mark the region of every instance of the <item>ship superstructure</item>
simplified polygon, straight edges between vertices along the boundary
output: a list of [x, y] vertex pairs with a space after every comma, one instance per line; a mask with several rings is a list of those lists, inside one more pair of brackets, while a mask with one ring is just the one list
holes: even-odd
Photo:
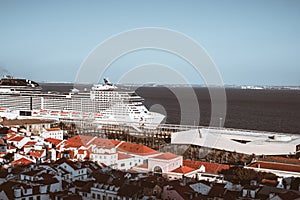
[[139, 127], [153, 127], [158, 126], [165, 116], [158, 113], [150, 112], [143, 104], [143, 99], [134, 92], [125, 90], [120, 90], [106, 79], [104, 79], [105, 84], [96, 84], [88, 91], [82, 91], [74, 89], [69, 93], [45, 93], [41, 92], [41, 87], [35, 82], [23, 79], [14, 79], [10, 76], [8, 81], [1, 81], [0, 83], [16, 83], [10, 85], [8, 84], [4, 85], [0, 84], [0, 113], [2, 116], [19, 117], [37, 117], [59, 119], [87, 120], [102, 123], [126, 124], [127, 123]]

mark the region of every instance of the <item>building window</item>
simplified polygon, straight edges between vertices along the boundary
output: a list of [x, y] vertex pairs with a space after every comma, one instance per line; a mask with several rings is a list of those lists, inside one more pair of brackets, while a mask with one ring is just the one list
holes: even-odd
[[125, 165], [125, 163], [121, 163], [121, 167], [124, 167]]

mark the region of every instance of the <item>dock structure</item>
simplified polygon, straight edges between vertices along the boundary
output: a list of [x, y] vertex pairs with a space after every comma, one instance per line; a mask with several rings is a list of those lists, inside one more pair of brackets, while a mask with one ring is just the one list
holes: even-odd
[[62, 122], [68, 124], [75, 124], [76, 128], [75, 133], [82, 135], [88, 135], [100, 137], [104, 138], [120, 140], [137, 143], [141, 143], [150, 147], [157, 150], [165, 146], [166, 145], [170, 144], [172, 135], [173, 133], [183, 131], [194, 129], [198, 129], [202, 127], [186, 125], [165, 124], [161, 124], [157, 127], [152, 127], [147, 125], [147, 128], [144, 128], [144, 126], [140, 126], [135, 123], [123, 123], [117, 123], [114, 121], [108, 121], [101, 123], [95, 123], [95, 121], [83, 120], [75, 120], [61, 119]]
[[296, 134], [281, 133], [269, 132], [265, 131], [247, 130], [217, 127], [210, 127], [186, 125], [165, 124], [161, 124], [157, 127], [149, 128], [145, 128], [134, 123], [118, 123], [114, 122], [96, 123], [93, 121], [88, 121], [64, 121], [67, 123], [75, 123], [77, 128], [77, 134], [85, 135], [89, 135], [133, 142], [137, 143], [141, 143], [155, 149], [159, 149], [163, 146], [170, 144], [192, 145], [196, 146], [222, 150], [233, 152], [239, 152], [244, 154], [269, 155], [288, 155], [300, 152], [300, 136]]
[[121, 133], [125, 133], [139, 137], [144, 137], [167, 138], [171, 138], [171, 134], [175, 132], [185, 131], [193, 129], [197, 129], [204, 128], [204, 126], [181, 125], [171, 124], [161, 124], [158, 126], [151, 126], [151, 124], [147, 125], [147, 129], [145, 126], [130, 122], [124, 122], [120, 123], [115, 121], [95, 122], [96, 121], [82, 120], [59, 119], [65, 123], [72, 123], [76, 124], [79, 133], [83, 134], [89, 132], [102, 133], [104, 132], [113, 134], [123, 132]]

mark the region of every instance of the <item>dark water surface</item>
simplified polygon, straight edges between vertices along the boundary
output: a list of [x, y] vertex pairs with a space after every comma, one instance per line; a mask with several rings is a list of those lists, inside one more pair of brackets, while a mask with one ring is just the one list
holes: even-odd
[[[227, 104], [227, 115], [225, 121], [225, 127], [245, 129], [269, 131], [293, 133], [300, 133], [300, 91], [294, 90], [246, 90], [244, 89], [226, 88]], [[159, 104], [163, 106], [167, 112], [167, 117], [166, 122], [177, 124], [182, 120], [181, 116], [179, 103], [176, 96], [167, 88], [153, 88], [141, 87], [143, 88], [138, 88], [136, 92], [141, 96], [145, 98], [145, 105], [151, 108], [152, 105]], [[211, 114], [211, 103], [209, 94], [207, 88], [194, 88], [196, 94], [198, 99], [200, 111], [200, 121], [199, 125], [209, 125]], [[185, 88], [172, 88], [173, 92], [175, 89], [176, 95], [181, 94], [185, 97]], [[194, 120], [187, 115], [182, 116], [188, 119], [183, 121], [187, 124], [193, 125]], [[184, 100], [188, 101], [188, 96], [186, 96]]]
[[[276, 90], [272, 89], [258, 90], [251, 90], [232, 88], [226, 88], [227, 104], [227, 115], [225, 121], [225, 127], [245, 129], [268, 131], [292, 133], [300, 133], [300, 90]], [[166, 111], [166, 123], [179, 124], [187, 124], [192, 125], [196, 122], [195, 117], [200, 115], [200, 121], [199, 125], [209, 125], [211, 114], [211, 100], [207, 88], [194, 88], [195, 93], [199, 104], [200, 112], [199, 114], [191, 105], [191, 109], [183, 110], [186, 113], [181, 113], [180, 103], [182, 100], [184, 104], [194, 104], [190, 97], [190, 91], [185, 88], [148, 87], [139, 87], [136, 91], [138, 95], [142, 96], [145, 100], [146, 107], [151, 109], [156, 103]], [[72, 84], [46, 83], [41, 84], [45, 91], [53, 90], [60, 91], [69, 91], [73, 87]]]

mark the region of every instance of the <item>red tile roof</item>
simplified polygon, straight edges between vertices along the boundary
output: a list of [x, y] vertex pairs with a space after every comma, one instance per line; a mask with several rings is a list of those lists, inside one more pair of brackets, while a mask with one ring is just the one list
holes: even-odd
[[41, 158], [44, 153], [45, 150], [33, 150], [29, 152], [29, 155], [37, 158]]
[[261, 183], [263, 184], [275, 186], [278, 184], [277, 180], [276, 180], [262, 179]]
[[192, 168], [187, 166], [183, 166], [181, 167], [180, 167], [172, 171], [172, 172], [184, 174], [185, 174], [196, 170]]
[[[8, 140], [12, 138], [17, 136], [18, 135], [14, 133], [12, 134], [7, 134], [4, 138], [4, 140]], [[10, 129], [9, 131], [11, 131]]]
[[34, 141], [29, 141], [23, 146], [28, 146], [26, 145], [30, 146], [34, 145], [38, 142]]
[[230, 167], [230, 165], [214, 163], [198, 161], [187, 160], [183, 160], [183, 165], [186, 166], [196, 169], [198, 169], [203, 165], [205, 168], [205, 172], [209, 173], [213, 173], [216, 174], [223, 170], [224, 169], [229, 169]]
[[16, 133], [12, 130], [10, 128], [7, 132], [8, 134], [11, 133]]
[[17, 142], [22, 141], [20, 140], [24, 139], [24, 136], [18, 136], [8, 139], [8, 141]]
[[300, 164], [300, 160], [299, 159], [291, 158], [287, 158], [276, 156], [268, 156], [264, 158], [260, 158], [259, 160], [266, 161], [274, 162], [287, 163], [296, 163]]
[[88, 143], [92, 141], [95, 137], [90, 136], [86, 136], [78, 135], [76, 136], [74, 136], [68, 139], [65, 143], [65, 148], [73, 147], [74, 148], [78, 148], [82, 146], [84, 146]]
[[50, 143], [56, 146], [57, 147], [63, 140], [52, 138], [46, 138], [45, 141]]
[[127, 142], [123, 142], [118, 146], [117, 150], [120, 151], [134, 154], [141, 155], [147, 155], [158, 154], [158, 152], [146, 146], [141, 144], [136, 144]]
[[115, 147], [115, 146], [111, 141], [111, 140], [100, 138], [95, 138], [95, 139], [88, 143], [88, 146], [92, 145], [96, 145], [98, 147], [109, 149], [111, 149]]
[[111, 140], [100, 138], [90, 136], [86, 136], [78, 135], [68, 139], [65, 143], [66, 144], [65, 147], [67, 148], [69, 147], [78, 148], [82, 146], [88, 147], [92, 145], [95, 145], [99, 147], [106, 148], [110, 149], [115, 147], [115, 146], [111, 141]]
[[167, 153], [164, 153], [160, 155], [153, 157], [155, 159], [170, 160], [175, 159], [173, 158], [178, 158], [179, 156], [180, 155], [176, 155], [169, 152], [165, 152]]
[[10, 165], [17, 166], [24, 165], [28, 165], [34, 162], [32, 162], [32, 161], [23, 157], [24, 158], [21, 158], [17, 160], [11, 162]]
[[250, 164], [249, 167], [258, 168], [263, 168], [273, 170], [287, 171], [296, 172], [300, 172], [300, 165], [298, 164], [292, 164], [269, 162], [262, 161], [258, 161]]
[[120, 153], [118, 153], [118, 160], [126, 159], [131, 158], [133, 158], [131, 156]]
[[79, 151], [78, 149], [78, 154], [84, 154], [85, 152], [85, 150], [81, 149]]
[[111, 144], [112, 143], [116, 146], [122, 141], [114, 140], [110, 140]]

